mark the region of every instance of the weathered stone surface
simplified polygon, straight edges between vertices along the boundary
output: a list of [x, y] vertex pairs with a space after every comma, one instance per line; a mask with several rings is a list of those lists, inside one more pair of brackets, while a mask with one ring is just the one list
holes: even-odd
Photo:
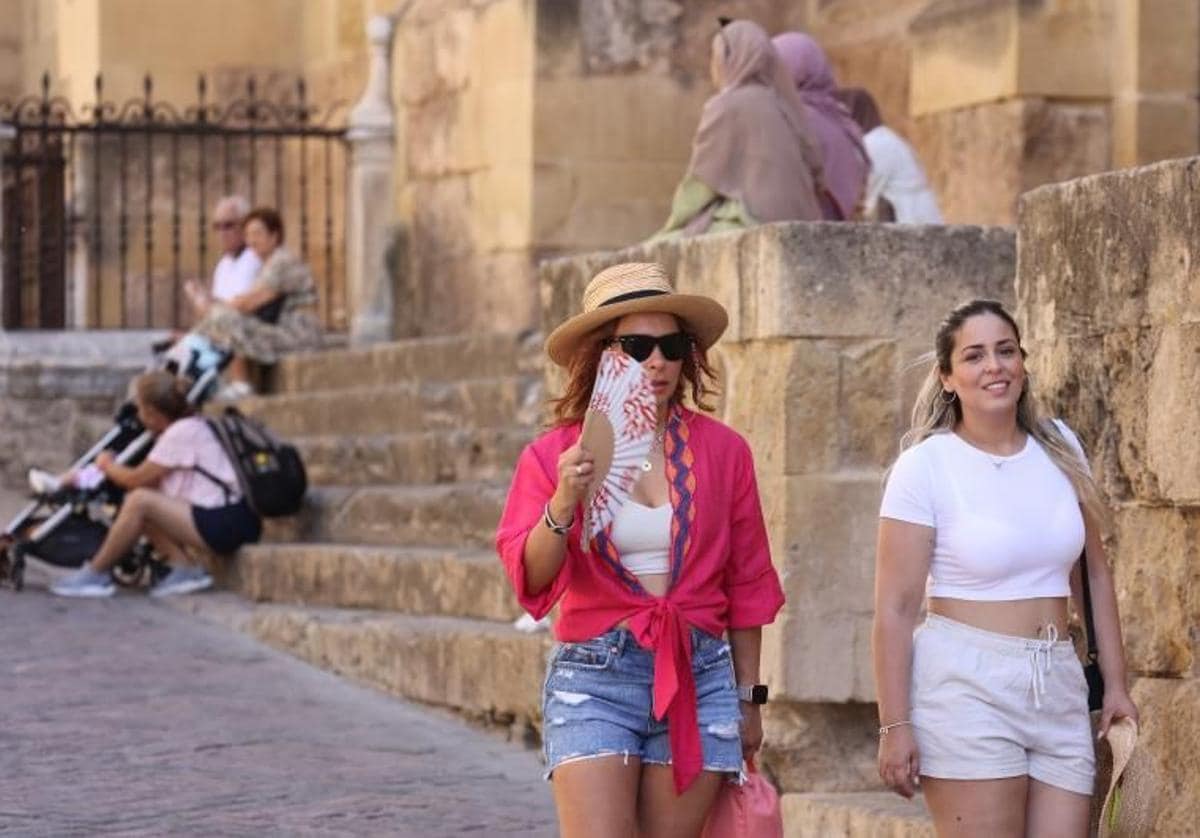
[[1017, 294], [1028, 338], [1072, 337], [1154, 325], [1195, 323], [1200, 320], [1200, 197], [1200, 157], [1109, 173], [1034, 190], [1021, 201]]
[[282, 436], [344, 434], [379, 434], [440, 429], [450, 430], [475, 426], [510, 426], [515, 423], [531, 423], [539, 406], [540, 386], [534, 378], [509, 376], [455, 381], [434, 381], [408, 380], [389, 386], [288, 394], [279, 396], [250, 398], [240, 402], [246, 413], [262, 420]]
[[393, 546], [434, 546], [484, 548], [491, 544], [507, 492], [507, 484], [461, 483], [425, 486], [399, 485], [352, 489], [328, 487], [310, 488], [304, 508], [294, 517], [268, 520], [264, 535], [268, 540], [280, 542], [308, 541]]
[[1197, 661], [1197, 630], [1200, 620], [1200, 508], [1121, 506], [1114, 511], [1114, 537], [1110, 548], [1128, 663], [1131, 672], [1148, 675], [1187, 676], [1195, 672]]
[[982, 3], [975, 0], [936, 0], [910, 24], [913, 51], [910, 111], [920, 115], [1019, 96], [1054, 96], [1077, 99], [1103, 99], [1109, 95], [1108, 59], [1111, 53], [1112, 11], [1108, 3], [1098, 0], [1057, 4], [1027, 3], [1016, 0]]
[[946, 220], [959, 223], [1012, 225], [1015, 221], [1020, 194], [1041, 185], [1104, 170], [1110, 164], [1109, 109], [1102, 103], [1067, 103], [1035, 98], [1024, 98], [961, 108], [915, 118], [911, 136]]
[[1158, 796], [1153, 809], [1157, 814], [1152, 835], [1161, 837], [1193, 835], [1200, 820], [1200, 796], [1195, 792], [1200, 786], [1200, 680], [1194, 676], [1184, 680], [1147, 678], [1138, 680], [1133, 687], [1132, 696], [1140, 711], [1141, 721], [1139, 746], [1152, 754], [1158, 788]]
[[782, 792], [852, 792], [878, 789], [880, 785], [876, 766], [877, 740], [875, 732], [878, 723], [874, 704], [846, 703], [801, 703], [773, 700], [763, 710], [765, 746], [758, 762], [775, 781]]
[[294, 442], [302, 457], [310, 485], [354, 486], [393, 483], [412, 483], [419, 484], [508, 479], [521, 449], [535, 436], [531, 428], [519, 426], [510, 428], [445, 430], [414, 433], [356, 436], [332, 435], [296, 438]]
[[514, 371], [533, 372], [540, 369], [540, 341], [537, 336], [519, 338], [511, 334], [469, 333], [470, 334], [414, 339], [378, 344], [366, 348], [327, 351], [284, 356], [274, 370], [274, 393], [284, 393], [388, 386], [413, 377], [423, 380], [448, 380], [511, 375]]
[[907, 801], [889, 792], [846, 794], [784, 794], [781, 799], [785, 838], [935, 838], [936, 833], [921, 798]]
[[780, 617], [764, 636], [764, 665], [783, 696], [796, 701], [874, 701], [874, 689], [870, 666], [870, 632], [873, 609], [874, 553], [879, 499], [882, 489], [877, 472], [811, 476], [761, 477], [760, 484], [773, 558], [782, 576], [787, 600]]
[[379, 612], [259, 604], [249, 608], [224, 603], [217, 596], [182, 604], [190, 610], [213, 617], [316, 666], [377, 686], [402, 698], [445, 707], [493, 722], [534, 724], [540, 717], [540, 692], [550, 640], [546, 634], [523, 634], [502, 623], [441, 617], [410, 617]]
[[493, 552], [365, 547], [342, 544], [269, 545], [244, 547], [231, 562], [230, 576], [233, 590], [255, 601], [395, 611], [415, 616], [434, 615], [510, 622], [522, 614], [503, 569]]
[[623, 261], [661, 261], [681, 292], [710, 294], [729, 310], [732, 320], [725, 341], [793, 337], [905, 337], [904, 345], [923, 352], [929, 345], [936, 322], [954, 301], [966, 296], [987, 296], [1010, 301], [1014, 264], [1014, 239], [1009, 231], [971, 227], [812, 223], [784, 223], [759, 227], [745, 232], [701, 237], [547, 262], [540, 267], [543, 331], [547, 333], [579, 309], [583, 286], [601, 268]]

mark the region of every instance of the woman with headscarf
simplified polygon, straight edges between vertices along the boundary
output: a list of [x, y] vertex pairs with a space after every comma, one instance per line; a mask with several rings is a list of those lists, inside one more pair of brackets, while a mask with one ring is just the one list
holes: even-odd
[[[864, 203], [864, 216], [872, 220], [936, 224], [943, 223], [935, 196], [929, 186], [924, 172], [913, 150], [901, 136], [883, 124], [875, 101], [869, 92], [861, 88], [846, 88], [838, 92], [838, 96], [848, 107], [852, 116], [863, 132], [863, 143], [869, 157], [871, 166]], [[890, 208], [890, 212], [882, 211], [885, 206]]]
[[820, 151], [807, 123], [803, 106], [764, 30], [752, 21], [736, 20], [723, 25], [712, 41], [711, 73], [719, 92], [706, 102], [695, 137], [688, 172], [674, 194], [670, 218], [655, 238], [742, 229], [762, 223], [787, 220], [819, 220], [823, 217], [818, 196], [824, 187]]
[[867, 171], [871, 168], [862, 140], [862, 133], [846, 108], [835, 96], [837, 85], [824, 50], [812, 37], [801, 32], [785, 32], [770, 39], [784, 65], [791, 74], [804, 105], [808, 122], [821, 145], [821, 155], [825, 165], [825, 184], [830, 188], [822, 197], [821, 206], [827, 221], [848, 221], [856, 216], [867, 185]]

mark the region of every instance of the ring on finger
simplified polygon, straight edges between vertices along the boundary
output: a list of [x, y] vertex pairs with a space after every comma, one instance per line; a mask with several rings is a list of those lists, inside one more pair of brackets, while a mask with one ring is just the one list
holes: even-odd
[[582, 475], [583, 471], [583, 464], [576, 464], [574, 468], [576, 475]]

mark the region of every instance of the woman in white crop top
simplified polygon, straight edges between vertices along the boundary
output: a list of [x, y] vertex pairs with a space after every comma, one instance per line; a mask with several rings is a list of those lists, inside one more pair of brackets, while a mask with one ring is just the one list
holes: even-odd
[[[1086, 542], [1090, 588], [1105, 691], [1100, 727], [1103, 733], [1116, 716], [1138, 717], [1127, 690], [1124, 654], [1112, 577], [1102, 549], [1097, 522], [1104, 519], [1103, 507], [1080, 444], [1065, 423], [1041, 419], [1025, 368], [1018, 326], [998, 302], [979, 299], [956, 308], [938, 328], [933, 366], [915, 406], [905, 448], [889, 474], [881, 508], [876, 573], [874, 660], [880, 718], [879, 772], [886, 785], [911, 798], [918, 777], [939, 835], [1086, 836], [1094, 773], [1093, 747], [1082, 668], [1067, 637], [1068, 598], [1079, 591], [1078, 557]], [[926, 594], [928, 620], [913, 632]]]

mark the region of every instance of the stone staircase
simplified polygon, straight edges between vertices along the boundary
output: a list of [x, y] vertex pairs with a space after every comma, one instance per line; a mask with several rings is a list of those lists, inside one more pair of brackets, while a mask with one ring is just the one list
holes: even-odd
[[345, 349], [286, 359], [276, 370], [273, 394], [245, 400], [239, 406], [297, 445], [307, 464], [311, 487], [305, 510], [295, 518], [268, 522], [263, 543], [243, 549], [226, 571], [227, 594], [189, 599], [186, 606], [321, 667], [375, 685], [401, 697], [451, 709], [485, 723], [509, 726], [520, 739], [534, 736], [541, 671], [549, 640], [546, 634], [521, 634], [511, 624], [521, 614], [491, 545], [514, 462], [534, 433], [541, 406], [540, 341], [497, 335], [414, 339], [365, 349]]
[[[242, 401], [241, 407], [299, 446], [307, 465], [312, 489], [305, 510], [296, 518], [269, 522], [263, 543], [243, 549], [225, 571], [224, 594], [174, 599], [173, 604], [230, 626], [316, 665], [411, 700], [455, 711], [472, 720], [508, 729], [511, 739], [535, 744], [548, 635], [518, 633], [511, 624], [521, 614], [491, 543], [514, 462], [535, 431], [542, 404], [540, 340], [486, 335], [409, 340], [365, 349], [346, 349], [286, 359], [276, 371], [274, 393]], [[787, 794], [783, 799], [787, 836], [933, 836], [923, 807], [883, 793]]]

